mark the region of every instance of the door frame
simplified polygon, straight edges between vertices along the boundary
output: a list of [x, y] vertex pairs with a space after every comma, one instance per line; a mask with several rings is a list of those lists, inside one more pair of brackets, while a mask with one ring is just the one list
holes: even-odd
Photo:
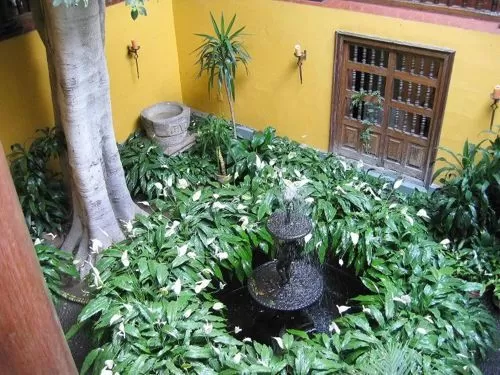
[[[436, 103], [439, 103], [434, 110], [433, 122], [434, 124], [429, 135], [429, 150], [425, 166], [426, 170], [422, 182], [427, 187], [431, 184], [433, 165], [436, 158], [440, 138], [443, 119], [445, 111], [450, 82], [453, 66], [455, 51], [447, 48], [411, 43], [395, 40], [382, 38], [371, 35], [364, 35], [340, 30], [335, 32], [334, 45], [334, 63], [333, 72], [330, 128], [329, 145], [328, 150], [335, 153], [338, 149], [339, 145], [342, 116], [344, 116], [344, 108], [339, 108], [345, 93], [341, 93], [341, 88], [346, 86], [342, 84], [342, 80], [347, 78], [342, 73], [344, 65], [345, 49], [346, 42], [362, 44], [368, 41], [370, 46], [386, 49], [396, 49], [402, 52], [415, 53], [415, 49], [423, 51], [426, 56], [433, 57], [442, 60], [442, 71], [439, 78], [436, 94]], [[382, 139], [383, 145], [386, 140]], [[389, 114], [384, 113], [384, 117]]]

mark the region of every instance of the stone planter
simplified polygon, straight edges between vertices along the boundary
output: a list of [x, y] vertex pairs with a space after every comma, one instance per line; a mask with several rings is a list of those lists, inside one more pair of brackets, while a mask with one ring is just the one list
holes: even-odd
[[189, 108], [179, 103], [173, 102], [161, 102], [143, 110], [140, 115], [141, 123], [149, 138], [156, 141], [163, 150], [165, 154], [172, 155], [179, 153], [191, 147], [195, 140], [194, 136], [189, 134], [187, 130], [189, 126], [191, 113]]

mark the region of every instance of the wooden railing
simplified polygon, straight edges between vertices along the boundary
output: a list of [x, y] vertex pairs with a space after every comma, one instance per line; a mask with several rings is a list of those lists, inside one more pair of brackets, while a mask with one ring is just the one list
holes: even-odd
[[498, 21], [500, 20], [500, 0], [350, 0], [360, 2], [402, 7], [410, 8], [429, 11], [434, 11], [446, 14], [473, 17], [487, 20]]

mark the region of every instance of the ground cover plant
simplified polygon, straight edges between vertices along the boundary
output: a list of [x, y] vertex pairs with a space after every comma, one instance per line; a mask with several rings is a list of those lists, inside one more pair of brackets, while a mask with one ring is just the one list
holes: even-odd
[[[95, 295], [79, 317], [80, 322], [91, 324], [97, 346], [87, 357], [81, 373], [108, 374], [173, 373], [221, 374], [290, 373], [457, 374], [481, 373], [474, 363], [492, 344], [493, 320], [477, 298], [471, 298], [471, 293], [484, 291], [484, 284], [460, 279], [461, 260], [449, 254], [449, 238], [434, 238], [428, 227], [428, 213], [417, 205], [409, 204], [392, 183], [371, 177], [361, 170], [332, 155], [323, 156], [311, 149], [275, 136], [271, 128], [247, 140], [233, 140], [228, 154], [227, 167], [234, 180], [229, 184], [221, 184], [212, 179], [218, 166], [198, 149], [184, 155], [166, 158], [151, 141], [135, 133], [120, 149], [129, 188], [136, 197], [147, 200], [153, 209], [150, 215], [125, 224], [127, 239], [104, 252], [90, 275]], [[335, 262], [355, 270], [369, 292], [348, 302], [349, 311], [330, 324], [331, 334], [308, 335], [300, 331], [292, 331], [276, 339], [273, 348], [227, 331], [225, 316], [226, 307], [214, 295], [233, 279], [244, 281], [251, 271], [253, 252], [271, 253], [273, 241], [265, 228], [266, 218], [279, 207], [284, 186], [293, 186], [300, 190], [304, 210], [313, 218], [314, 230], [304, 250], [325, 262]], [[385, 367], [367, 366], [371, 363], [385, 363]]]

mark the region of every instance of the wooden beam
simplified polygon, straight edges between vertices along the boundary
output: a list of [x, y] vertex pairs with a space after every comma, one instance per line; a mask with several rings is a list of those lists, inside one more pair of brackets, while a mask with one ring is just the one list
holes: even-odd
[[0, 305], [0, 374], [16, 374], [65, 375], [78, 374], [54, 308], [49, 296], [32, 242], [30, 238], [1, 144], [0, 145]]

